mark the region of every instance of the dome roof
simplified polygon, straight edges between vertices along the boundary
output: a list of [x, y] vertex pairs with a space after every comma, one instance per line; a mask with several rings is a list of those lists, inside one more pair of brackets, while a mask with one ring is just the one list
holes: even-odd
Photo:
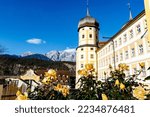
[[90, 16], [89, 10], [87, 8], [87, 16], [83, 18], [79, 21], [78, 28], [78, 30], [83, 27], [87, 26], [91, 27], [95, 27], [99, 29], [99, 25], [98, 21], [94, 18]]
[[87, 25], [88, 26], [92, 26], [99, 27], [99, 23], [97, 22], [95, 18], [93, 18], [90, 16], [86, 16], [86, 17], [81, 19], [78, 25], [78, 29], [79, 28], [83, 27]]
[[87, 12], [86, 17], [82, 18], [79, 22], [78, 26], [78, 30], [80, 30], [80, 28], [82, 28], [86, 26], [93, 27], [97, 27], [95, 28], [99, 29], [99, 24], [97, 20], [96, 22], [96, 19], [90, 16], [90, 13], [88, 8], [87, 7]]

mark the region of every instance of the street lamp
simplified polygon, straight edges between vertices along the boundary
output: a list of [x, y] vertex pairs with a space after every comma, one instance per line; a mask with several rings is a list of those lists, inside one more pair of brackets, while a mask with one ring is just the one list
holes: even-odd
[[116, 58], [115, 47], [114, 40], [112, 40], [113, 52], [114, 59], [113, 57], [114, 63], [114, 70], [116, 70]]

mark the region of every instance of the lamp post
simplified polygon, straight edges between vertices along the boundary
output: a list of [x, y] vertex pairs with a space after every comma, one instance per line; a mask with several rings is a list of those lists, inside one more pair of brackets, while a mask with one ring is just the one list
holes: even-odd
[[112, 42], [113, 50], [113, 54], [114, 58], [113, 56], [114, 64], [114, 70], [116, 70], [116, 58], [115, 47], [113, 39]]

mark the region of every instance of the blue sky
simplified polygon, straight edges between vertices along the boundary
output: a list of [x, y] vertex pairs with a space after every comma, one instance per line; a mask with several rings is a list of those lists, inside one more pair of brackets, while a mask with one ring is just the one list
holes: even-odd
[[[21, 54], [30, 51], [36, 53], [46, 53], [52, 50], [63, 50], [67, 48], [76, 48], [78, 44], [78, 37], [77, 26], [80, 19], [86, 15], [86, 0], [0, 0], [0, 45], [5, 46], [3, 47], [7, 48], [7, 53], [12, 54]], [[123, 25], [123, 24], [127, 22], [129, 18], [129, 13], [127, 4], [129, 0], [89, 0], [89, 4], [90, 14], [99, 21], [100, 25], [100, 37], [105, 36], [113, 36]], [[144, 0], [131, 0], [131, 5], [133, 17], [139, 14], [144, 8]], [[104, 39], [100, 38], [101, 41], [104, 41]]]

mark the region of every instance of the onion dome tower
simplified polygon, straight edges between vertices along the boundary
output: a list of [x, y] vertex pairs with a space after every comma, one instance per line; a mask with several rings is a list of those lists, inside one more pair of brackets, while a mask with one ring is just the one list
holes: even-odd
[[93, 64], [94, 67], [97, 73], [97, 55], [96, 51], [97, 53], [99, 38], [98, 40], [99, 30], [99, 25], [98, 21], [94, 18], [90, 16], [90, 11], [89, 13], [88, 4], [87, 6], [87, 11], [86, 16], [79, 21], [78, 28], [78, 46], [76, 50], [76, 83], [80, 77], [78, 73], [78, 70], [84, 69], [86, 63], [87, 64]]

